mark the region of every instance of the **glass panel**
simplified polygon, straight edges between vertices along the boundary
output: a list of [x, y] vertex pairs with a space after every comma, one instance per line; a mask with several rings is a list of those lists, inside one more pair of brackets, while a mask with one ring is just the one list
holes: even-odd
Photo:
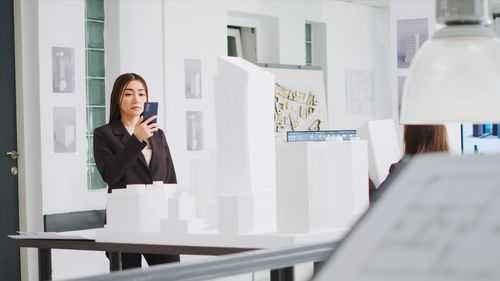
[[90, 110], [91, 112], [91, 108], [90, 107], [86, 107], [86, 112], [87, 128], [87, 134], [93, 135], [92, 124]]
[[91, 184], [92, 182], [91, 174], [92, 174], [91, 170], [91, 166], [87, 165], [87, 186], [89, 190], [92, 189], [91, 187], [93, 185]]
[[85, 1], [86, 5], [86, 16], [88, 19], [103, 20], [104, 20], [104, 0], [87, 0]]
[[310, 42], [312, 41], [311, 38], [312, 38], [311, 33], [311, 24], [306, 24], [305, 27], [305, 34], [306, 40], [304, 40]]
[[91, 50], [87, 50], [87, 75], [91, 77], [103, 77], [105, 76], [104, 63], [104, 52], [102, 51]]
[[88, 143], [88, 162], [91, 163], [95, 163], [95, 161], [93, 151], [93, 138], [94, 137], [91, 136], [87, 137]]
[[89, 114], [88, 118], [89, 122], [88, 127], [88, 134], [93, 134], [94, 129], [101, 126], [105, 124], [105, 108], [88, 107], [88, 114]]
[[86, 25], [87, 47], [90, 48], [98, 48], [103, 49], [104, 47], [104, 23], [98, 22], [94, 22], [88, 21]]
[[87, 79], [87, 96], [88, 104], [91, 105], [99, 105], [104, 106], [105, 104], [105, 81], [102, 79]]
[[89, 189], [93, 190], [102, 189], [106, 188], [107, 185], [106, 184], [102, 179], [102, 178], [95, 165], [90, 165], [88, 170], [89, 171], [88, 175], [89, 183]]
[[306, 43], [306, 63], [307, 65], [311, 65], [312, 63], [312, 56], [311, 43]]

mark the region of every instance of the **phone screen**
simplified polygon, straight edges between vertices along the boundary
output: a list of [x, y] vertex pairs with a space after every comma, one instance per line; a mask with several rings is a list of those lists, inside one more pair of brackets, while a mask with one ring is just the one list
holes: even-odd
[[[157, 115], [158, 109], [158, 102], [146, 102], [144, 105], [144, 110], [142, 116], [143, 114], [143, 120], [145, 120], [154, 115]], [[149, 124], [158, 122], [156, 118], [149, 123]]]

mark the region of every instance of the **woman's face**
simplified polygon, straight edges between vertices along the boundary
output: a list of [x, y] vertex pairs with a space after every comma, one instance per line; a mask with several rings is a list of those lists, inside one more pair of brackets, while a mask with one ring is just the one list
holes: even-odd
[[143, 113], [144, 104], [147, 100], [146, 91], [143, 84], [138, 80], [131, 80], [125, 87], [122, 93], [120, 102], [119, 106], [120, 108], [120, 112], [122, 116], [131, 117], [138, 117]]

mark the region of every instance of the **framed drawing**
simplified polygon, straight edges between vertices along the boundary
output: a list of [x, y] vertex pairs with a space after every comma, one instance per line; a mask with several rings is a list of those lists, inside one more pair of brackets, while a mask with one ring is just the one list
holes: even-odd
[[54, 93], [74, 93], [75, 87], [75, 76], [74, 53], [74, 48], [52, 47], [52, 84]]

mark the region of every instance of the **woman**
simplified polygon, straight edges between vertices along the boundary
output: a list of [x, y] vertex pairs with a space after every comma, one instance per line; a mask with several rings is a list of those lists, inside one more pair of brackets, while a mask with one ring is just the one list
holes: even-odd
[[370, 202], [373, 203], [379, 198], [386, 188], [394, 175], [400, 168], [406, 164], [408, 158], [416, 154], [438, 152], [448, 152], [449, 150], [446, 127], [443, 125], [404, 125], [404, 152], [405, 156], [398, 162], [391, 165], [389, 170], [389, 174], [383, 183], [377, 189], [370, 189]]
[[[110, 100], [110, 112], [109, 123], [94, 130], [94, 154], [96, 165], [103, 179], [108, 185], [108, 194], [114, 189], [125, 188], [127, 184], [150, 184], [154, 181], [161, 181], [165, 183], [177, 183], [176, 176], [168, 145], [164, 133], [155, 123], [148, 124], [155, 119], [156, 115], [144, 120], [141, 115], [144, 108], [144, 103], [148, 101], [148, 90], [146, 82], [140, 75], [133, 73], [126, 73], [119, 76], [114, 82]], [[180, 260], [178, 255], [143, 254], [149, 265], [172, 262], [176, 262]], [[141, 267], [141, 254], [131, 253], [122, 253], [122, 269]]]

